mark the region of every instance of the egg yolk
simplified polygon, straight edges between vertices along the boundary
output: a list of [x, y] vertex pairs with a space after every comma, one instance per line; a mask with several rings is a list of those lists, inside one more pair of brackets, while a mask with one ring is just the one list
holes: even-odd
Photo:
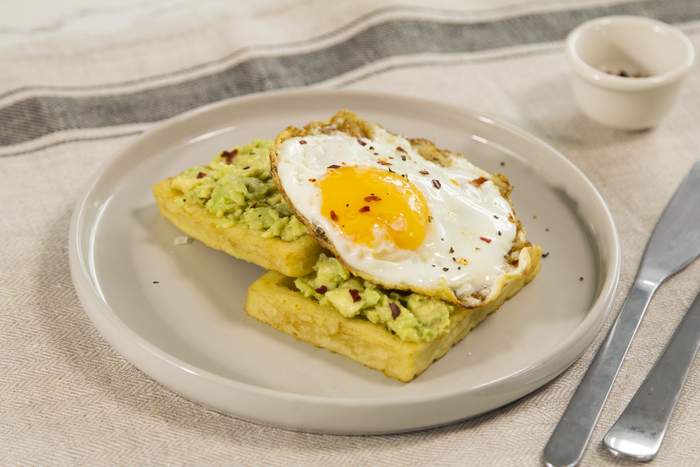
[[417, 186], [399, 174], [379, 169], [364, 167], [328, 168], [328, 174], [315, 183], [322, 193], [322, 214], [333, 222], [353, 242], [375, 248], [380, 244], [392, 243], [400, 249], [414, 250], [423, 242], [428, 222], [429, 211], [425, 198]]

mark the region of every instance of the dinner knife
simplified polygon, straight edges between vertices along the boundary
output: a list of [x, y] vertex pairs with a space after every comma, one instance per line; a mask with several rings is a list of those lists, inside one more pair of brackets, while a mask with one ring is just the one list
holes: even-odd
[[694, 166], [672, 199], [658, 222], [646, 247], [635, 282], [613, 326], [576, 391], [544, 450], [544, 462], [549, 467], [576, 466], [580, 462], [624, 358], [653, 294], [660, 284], [669, 277], [683, 269], [700, 255], [700, 173], [700, 161]]
[[700, 293], [695, 300], [687, 312], [664, 351], [623, 413], [604, 438], [604, 444], [613, 454], [626, 456], [641, 461], [651, 461], [659, 450], [690, 369], [700, 347]]

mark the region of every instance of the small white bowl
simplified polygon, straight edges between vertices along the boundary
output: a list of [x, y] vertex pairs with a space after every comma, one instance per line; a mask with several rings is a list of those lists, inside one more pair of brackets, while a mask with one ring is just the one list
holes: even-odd
[[[687, 37], [677, 29], [665, 23], [648, 18], [631, 16], [611, 16], [591, 20], [576, 27], [566, 38], [566, 55], [573, 72], [573, 89], [575, 98], [580, 108], [588, 117], [608, 127], [631, 131], [647, 129], [653, 126], [670, 111], [676, 101], [681, 84], [689, 74], [695, 58], [693, 46]], [[627, 73], [629, 77], [618, 76], [622, 72]]]

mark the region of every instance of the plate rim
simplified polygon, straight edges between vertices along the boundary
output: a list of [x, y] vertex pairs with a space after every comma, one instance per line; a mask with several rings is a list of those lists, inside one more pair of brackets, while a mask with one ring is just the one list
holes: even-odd
[[[612, 215], [600, 194], [592, 183], [572, 162], [543, 140], [509, 123], [464, 108], [422, 98], [382, 92], [326, 89], [305, 89], [269, 92], [231, 98], [199, 107], [158, 123], [131, 142], [121, 147], [105, 161], [92, 177], [76, 202], [71, 218], [69, 237], [69, 262], [72, 279], [80, 302], [91, 321], [109, 343], [122, 355], [129, 354], [107, 337], [105, 320], [125, 337], [145, 351], [163, 362], [198, 378], [253, 395], [269, 397], [288, 402], [301, 402], [324, 406], [337, 406], [370, 408], [422, 403], [464, 395], [466, 390], [458, 388], [435, 393], [403, 397], [360, 399], [306, 395], [261, 387], [241, 382], [204, 370], [177, 358], [141, 337], [121, 320], [101, 297], [90, 276], [87, 259], [82, 256], [80, 228], [84, 219], [87, 203], [98, 183], [121, 158], [141, 142], [167, 129], [218, 109], [246, 102], [287, 97], [360, 96], [391, 100], [396, 99], [437, 107], [472, 118], [485, 120], [523, 139], [529, 140], [557, 157], [578, 175], [596, 197], [596, 203], [603, 213], [613, 239], [609, 257], [600, 259], [609, 261], [608, 267], [600, 266], [600, 272], [606, 275], [600, 290], [584, 318], [566, 338], [526, 367], [511, 375], [507, 379], [540, 373], [555, 361], [563, 348], [568, 349], [588, 333], [594, 336], [583, 345], [575, 358], [558, 369], [555, 374], [541, 375], [537, 379], [546, 381], [537, 383], [514, 401], [551, 381], [572, 365], [595, 340], [607, 320], [612, 309], [619, 282], [621, 255], [619, 239]], [[411, 431], [457, 422], [462, 418], [438, 424], [405, 430], [376, 431], [376, 433]], [[470, 389], [470, 391], [487, 389], [500, 383], [500, 378]], [[189, 399], [211, 406], [206, 402], [183, 391], [174, 390]], [[142, 370], [172, 391], [174, 386]], [[292, 429], [298, 428], [263, 421], [258, 423]], [[504, 406], [500, 405], [468, 417], [472, 418]], [[600, 250], [600, 235], [591, 231], [596, 244]], [[301, 428], [302, 431], [323, 432], [328, 431]], [[143, 369], [128, 357], [130, 364]], [[252, 419], [231, 413], [235, 418]], [[335, 433], [345, 433], [341, 430], [330, 430]], [[605, 308], [594, 314], [593, 309]], [[93, 224], [99, 223], [99, 215]]]

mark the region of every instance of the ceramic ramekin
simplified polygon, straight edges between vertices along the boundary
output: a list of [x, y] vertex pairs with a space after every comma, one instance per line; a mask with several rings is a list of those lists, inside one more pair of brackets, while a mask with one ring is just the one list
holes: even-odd
[[576, 102], [586, 115], [601, 124], [612, 128], [631, 131], [647, 129], [653, 126], [669, 112], [677, 99], [681, 84], [689, 74], [695, 58], [693, 46], [687, 37], [677, 29], [665, 23], [644, 17], [624, 16], [611, 16], [591, 20], [576, 27], [566, 38], [566, 55], [573, 72], [573, 89]]

